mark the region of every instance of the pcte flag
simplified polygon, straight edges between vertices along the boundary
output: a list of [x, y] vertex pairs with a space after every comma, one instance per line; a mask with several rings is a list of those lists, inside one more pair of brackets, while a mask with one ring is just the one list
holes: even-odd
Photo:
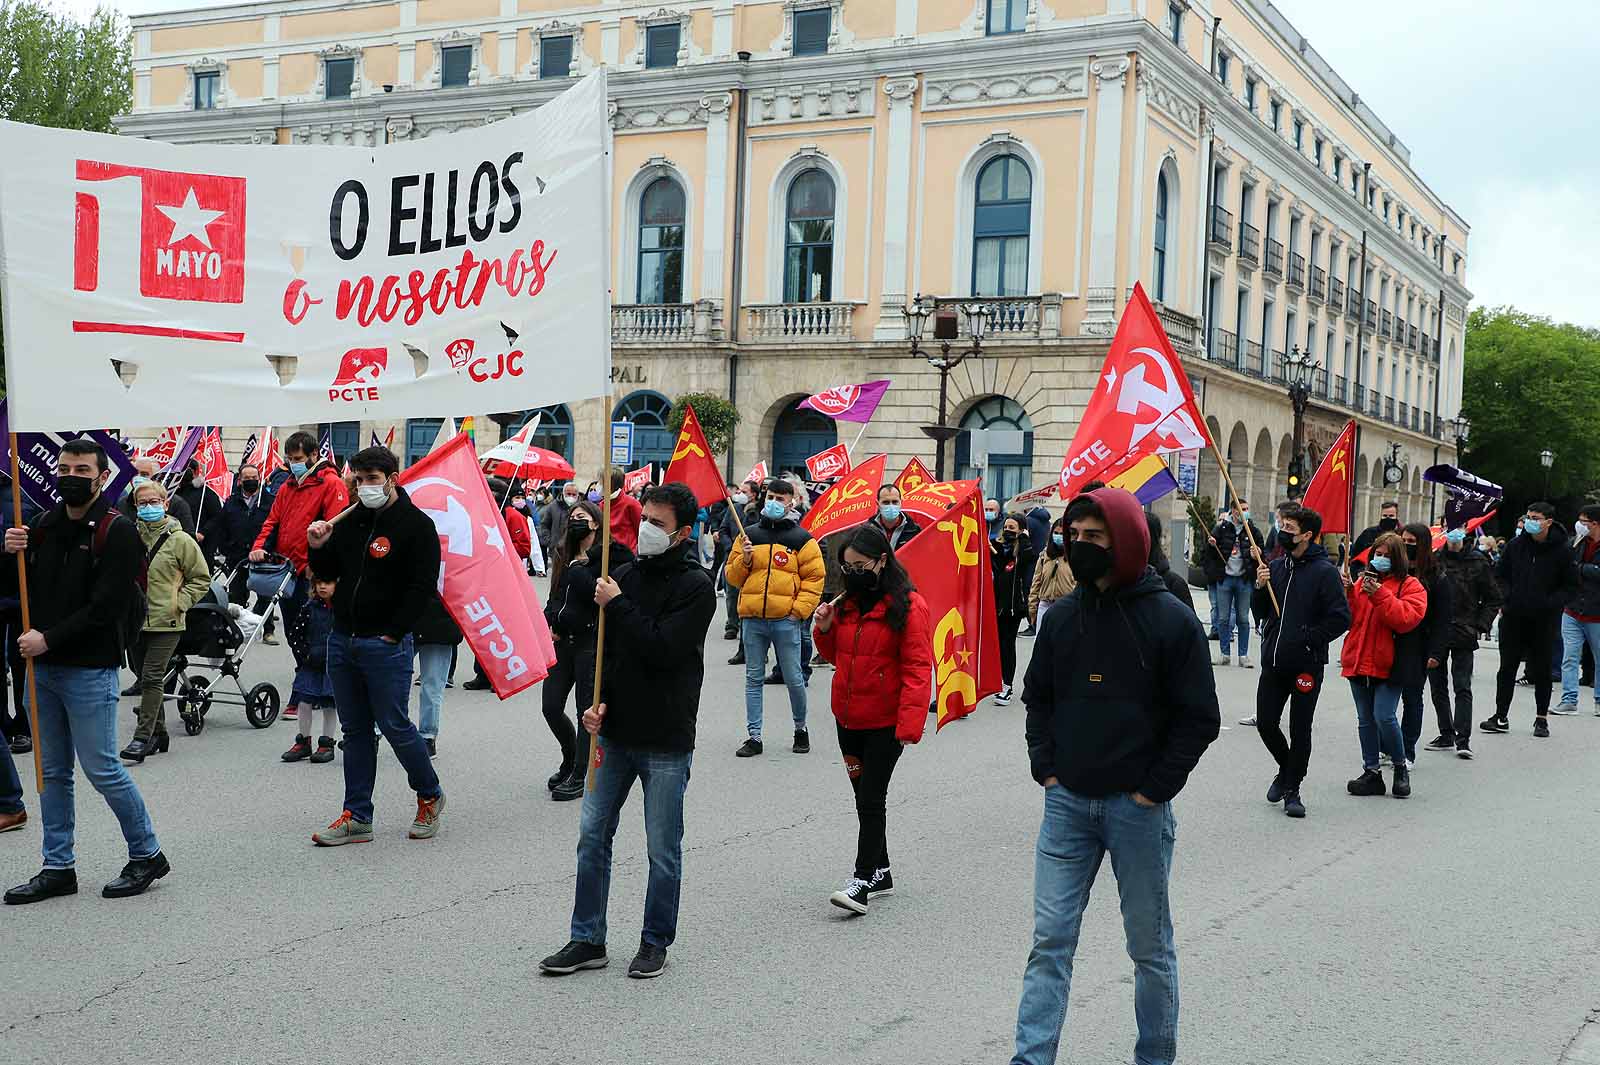
[[173, 417], [239, 426], [267, 417], [280, 424], [366, 420], [396, 421], [448, 411], [516, 410], [606, 394], [610, 372], [607, 88], [602, 68], [535, 109], [458, 133], [376, 146], [171, 144], [145, 139], [0, 122], [0, 246], [8, 390], [19, 429], [50, 430], [69, 425], [163, 424]]
[[725, 497], [726, 491], [721, 474], [711, 456], [710, 448], [692, 406], [686, 406], [684, 420], [676, 441], [670, 462], [663, 475], [663, 483], [682, 482], [690, 488], [701, 506], [708, 506]]

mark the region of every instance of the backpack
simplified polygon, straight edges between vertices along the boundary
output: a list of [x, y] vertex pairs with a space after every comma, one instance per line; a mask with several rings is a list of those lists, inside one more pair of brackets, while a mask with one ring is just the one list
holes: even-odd
[[[117, 630], [125, 648], [130, 646], [143, 629], [148, 614], [148, 565], [171, 535], [170, 531], [163, 534], [143, 556], [135, 581], [134, 591], [123, 616], [117, 622]], [[117, 521], [126, 519], [118, 512], [110, 509], [104, 518], [97, 523], [93, 534], [92, 553], [96, 562], [103, 555], [106, 539], [113, 524]]]

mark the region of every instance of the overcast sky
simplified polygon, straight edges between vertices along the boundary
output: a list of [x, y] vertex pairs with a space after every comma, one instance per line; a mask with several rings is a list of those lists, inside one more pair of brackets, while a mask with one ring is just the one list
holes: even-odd
[[[1600, 125], [1592, 109], [1600, 40], [1597, 0], [1546, 0], [1534, 6], [1522, 0], [1346, 0], [1276, 0], [1277, 6], [1411, 150], [1413, 164], [1427, 184], [1471, 224], [1467, 282], [1479, 305], [1513, 304], [1522, 310], [1600, 328], [1600, 198], [1596, 194], [1600, 165]], [[123, 0], [115, 6], [129, 14], [218, 5], [200, 0]], [[63, 0], [75, 10], [93, 9], [94, 0]]]

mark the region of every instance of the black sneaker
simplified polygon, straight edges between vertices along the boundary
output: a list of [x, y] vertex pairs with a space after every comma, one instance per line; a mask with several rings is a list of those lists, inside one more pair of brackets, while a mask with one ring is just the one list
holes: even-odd
[[842, 888], [831, 895], [829, 901], [835, 906], [858, 915], [865, 915], [868, 910], [868, 903], [871, 891], [870, 882], [852, 877]]
[[894, 886], [891, 872], [888, 866], [876, 870], [872, 879], [869, 883], [870, 893], [875, 896], [887, 896], [894, 893]]
[[1280, 776], [1275, 776], [1267, 791], [1266, 796], [1268, 802], [1274, 804], [1282, 801], [1287, 791], [1282, 784]]
[[465, 682], [461, 686], [464, 690], [471, 691], [487, 691], [492, 689], [492, 684], [486, 679], [480, 680], [476, 678]]
[[1499, 716], [1492, 716], [1480, 723], [1480, 730], [1487, 733], [1503, 734], [1509, 732], [1509, 723], [1507, 719]]
[[736, 757], [747, 758], [757, 756], [762, 754], [764, 750], [762, 740], [752, 737], [747, 739], [743, 745], [736, 752]]
[[764, 684], [770, 686], [786, 684], [780, 670], [774, 669], [765, 677]]
[[1547, 719], [1544, 717], [1537, 717], [1533, 727], [1533, 735], [1537, 738], [1549, 738], [1550, 732]]
[[1306, 809], [1298, 790], [1284, 792], [1284, 813], [1290, 818], [1304, 818], [1306, 814]]
[[1014, 694], [1012, 685], [1006, 685], [1000, 693], [996, 694], [995, 699], [995, 704], [1003, 706], [1009, 704], [1012, 699]]
[[794, 740], [792, 749], [793, 753], [800, 754], [809, 753], [811, 749], [808, 732], [805, 730], [797, 730], [794, 735]]
[[1376, 770], [1364, 770], [1361, 776], [1348, 782], [1347, 787], [1348, 793], [1353, 796], [1381, 796], [1386, 794], [1386, 787], [1383, 776]]
[[1404, 763], [1394, 765], [1394, 777], [1391, 792], [1393, 796], [1398, 799], [1409, 798], [1412, 792], [1410, 781], [1410, 771]]
[[1474, 758], [1474, 753], [1468, 744], [1464, 743], [1459, 743], [1456, 748], [1457, 757], [1461, 759], [1470, 760]]
[[540, 961], [540, 969], [548, 975], [568, 975], [586, 969], [596, 969], [606, 967], [609, 962], [605, 946], [576, 940], [572, 940], [558, 952]]
[[629, 966], [627, 974], [630, 979], [651, 979], [659, 976], [663, 973], [666, 963], [666, 948], [641, 941], [639, 949]]
[[1425, 746], [1425, 750], [1448, 752], [1457, 748], [1454, 739], [1440, 735]]
[[430, 759], [437, 757], [437, 742], [436, 738], [430, 737], [425, 737], [425, 743]]
[[741, 646], [729, 660], [727, 664], [732, 665], [742, 665], [746, 663], [745, 654], [742, 646]]
[[724, 628], [723, 639], [731, 641], [738, 638], [739, 634], [738, 630], [734, 628]]

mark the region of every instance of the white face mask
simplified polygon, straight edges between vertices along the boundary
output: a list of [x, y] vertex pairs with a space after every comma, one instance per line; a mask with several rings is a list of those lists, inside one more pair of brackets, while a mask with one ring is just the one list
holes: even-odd
[[389, 500], [387, 483], [383, 485], [361, 485], [357, 487], [358, 498], [362, 505], [371, 509], [378, 509], [384, 506]]
[[205, 485], [205, 481], [203, 477], [197, 476], [191, 479], [191, 486], [197, 489], [201, 488]]
[[654, 557], [663, 554], [672, 544], [672, 537], [650, 522], [640, 522], [637, 545], [637, 555], [642, 558]]

